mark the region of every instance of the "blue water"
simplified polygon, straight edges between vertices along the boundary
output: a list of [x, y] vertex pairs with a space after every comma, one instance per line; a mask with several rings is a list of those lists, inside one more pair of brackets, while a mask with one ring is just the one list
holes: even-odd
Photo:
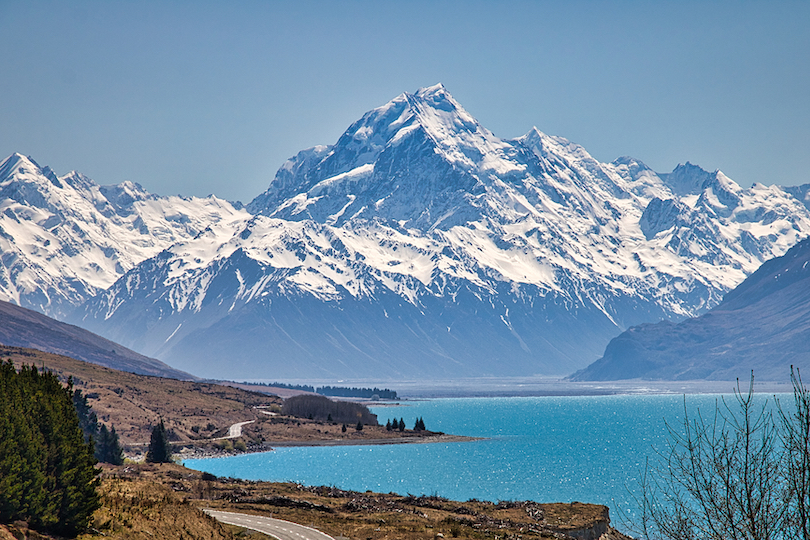
[[[403, 418], [410, 429], [417, 417], [423, 417], [428, 430], [486, 438], [477, 442], [364, 446], [279, 448], [271, 452], [230, 457], [185, 461], [185, 466], [217, 475], [255, 480], [292, 481], [308, 485], [328, 485], [351, 490], [436, 495], [458, 500], [532, 500], [540, 502], [588, 502], [609, 505], [615, 523], [618, 511], [634, 515], [633, 495], [647, 459], [656, 460], [656, 450], [666, 449], [667, 432], [665, 421], [675, 428], [683, 424], [684, 396], [665, 395], [631, 396], [569, 397], [463, 398], [411, 402], [404, 406], [371, 408], [383, 425], [390, 418]], [[689, 413], [714, 411], [719, 396], [687, 396]]]

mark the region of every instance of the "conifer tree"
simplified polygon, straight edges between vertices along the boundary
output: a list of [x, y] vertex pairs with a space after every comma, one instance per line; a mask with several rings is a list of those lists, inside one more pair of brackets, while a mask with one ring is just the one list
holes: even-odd
[[149, 448], [146, 457], [146, 461], [152, 463], [166, 463], [171, 462], [172, 449], [168, 439], [164, 423], [162, 419], [152, 430]]
[[398, 428], [400, 432], [404, 432], [405, 428], [405, 425], [404, 418], [400, 418]]
[[92, 443], [85, 440], [73, 401], [73, 389], [70, 383], [66, 389], [52, 372], [39, 372], [36, 367], [23, 366], [18, 373], [11, 362], [0, 363], [0, 521], [25, 520], [33, 528], [71, 537], [86, 529], [92, 514], [99, 505], [99, 499], [96, 489], [98, 482]]
[[362, 431], [363, 427], [363, 425], [361, 421], [358, 421], [358, 422], [355, 428], [357, 432], [358, 431]]
[[392, 426], [391, 421], [389, 418], [386, 424], [386, 430], [388, 431], [392, 431]]
[[108, 430], [105, 424], [101, 424], [98, 433], [98, 439], [96, 443], [96, 448], [95, 453], [96, 457], [100, 462], [109, 463], [115, 465], [121, 465], [124, 461], [123, 450], [121, 446], [114, 425]]
[[[86, 396], [82, 392], [80, 388], [73, 391], [72, 400], [79, 419], [79, 423], [87, 443], [91, 438], [95, 440], [98, 436], [99, 424], [97, 416], [92, 410], [89, 404]], [[68, 386], [73, 385], [72, 376], [68, 381]]]

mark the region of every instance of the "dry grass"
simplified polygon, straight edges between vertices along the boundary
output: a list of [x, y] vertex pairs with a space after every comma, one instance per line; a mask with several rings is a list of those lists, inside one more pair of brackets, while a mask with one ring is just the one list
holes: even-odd
[[[107, 467], [102, 485], [105, 507], [96, 514], [95, 527], [112, 538], [139, 538], [147, 536], [114, 536], [149, 530], [158, 537], [170, 538], [171, 527], [186, 527], [189, 536], [207, 531], [210, 523], [195, 528], [191, 525], [198, 508], [206, 507], [275, 517], [315, 527], [335, 537], [369, 540], [412, 540], [430, 538], [516, 539], [521, 538], [566, 538], [595, 539], [600, 537], [618, 539], [624, 537], [608, 528], [607, 507], [579, 503], [567, 504], [541, 504], [530, 502], [493, 503], [478, 501], [457, 502], [437, 497], [417, 497], [386, 494], [348, 492], [328, 487], [310, 488], [294, 484], [240, 481], [229, 479], [217, 479], [177, 465], [131, 465], [117, 468]], [[235, 528], [223, 528], [216, 534], [251, 534]], [[166, 529], [156, 528], [164, 522]]]
[[75, 387], [84, 391], [93, 410], [106, 425], [114, 424], [123, 445], [148, 443], [152, 426], [162, 418], [175, 441], [186, 442], [201, 438], [210, 438], [234, 423], [256, 418], [255, 406], [281, 406], [281, 398], [216, 384], [192, 382], [132, 374], [62, 356], [29, 349], [0, 346], [0, 359], [11, 359], [16, 365], [29, 364], [55, 371], [64, 382], [72, 375]]
[[[58, 374], [63, 381], [73, 377], [75, 387], [84, 391], [93, 410], [105, 424], [114, 426], [128, 454], [133, 456], [145, 450], [153, 426], [162, 418], [177, 449], [184, 447], [201, 449], [207, 452], [232, 451], [241, 449], [260, 449], [263, 443], [284, 442], [309, 442], [335, 440], [347, 442], [408, 438], [431, 436], [429, 432], [417, 433], [407, 430], [403, 433], [396, 431], [389, 432], [379, 426], [366, 426], [359, 432], [350, 424], [344, 433], [340, 424], [264, 414], [280, 411], [283, 400], [279, 397], [245, 390], [228, 385], [183, 381], [128, 373], [58, 355], [28, 349], [0, 346], [0, 359], [11, 359], [18, 367], [22, 364], [44, 367]], [[210, 441], [227, 434], [227, 428], [232, 424], [250, 420], [255, 422], [244, 427], [241, 441]]]
[[102, 507], [93, 515], [92, 532], [80, 538], [94, 538], [101, 537], [119, 539], [152, 538], [175, 538], [225, 540], [234, 538], [234, 533], [203, 513], [184, 497], [174, 492], [169, 486], [152, 481], [136, 478], [119, 477], [106, 479], [100, 488]]

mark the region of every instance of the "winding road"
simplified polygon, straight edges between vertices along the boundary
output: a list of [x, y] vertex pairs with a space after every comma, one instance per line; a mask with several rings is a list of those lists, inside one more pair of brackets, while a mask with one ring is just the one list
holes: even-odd
[[223, 437], [223, 439], [229, 439], [241, 437], [242, 433], [242, 426], [255, 422], [255, 420], [251, 420], [249, 421], [241, 422], [233, 424], [229, 428], [229, 432], [227, 436]]
[[223, 523], [237, 526], [257, 531], [274, 537], [280, 540], [335, 540], [334, 538], [315, 529], [286, 521], [267, 517], [208, 509], [201, 509], [207, 514]]

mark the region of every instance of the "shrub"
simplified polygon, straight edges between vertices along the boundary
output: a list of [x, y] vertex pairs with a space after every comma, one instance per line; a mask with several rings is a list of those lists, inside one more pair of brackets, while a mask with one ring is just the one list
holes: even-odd
[[802, 384], [798, 373], [790, 372], [794, 390], [795, 411], [787, 412], [778, 404], [779, 422], [766, 402], [757, 406], [753, 399], [753, 374], [747, 394], [741, 392], [738, 385], [733, 401], [722, 400], [708, 417], [687, 414], [685, 402], [682, 432], [670, 428], [669, 447], [662, 455], [661, 465], [647, 470], [642, 478], [641, 515], [638, 531], [643, 538], [661, 538], [675, 540], [701, 538], [721, 540], [730, 539], [772, 540], [810, 538], [808, 517], [810, 478], [810, 393]]

